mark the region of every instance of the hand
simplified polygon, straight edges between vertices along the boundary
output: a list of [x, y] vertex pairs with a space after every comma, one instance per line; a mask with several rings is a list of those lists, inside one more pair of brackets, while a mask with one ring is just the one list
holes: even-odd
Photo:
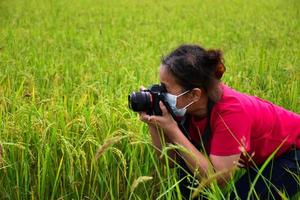
[[163, 131], [170, 139], [172, 138], [172, 134], [174, 131], [175, 130], [179, 128], [176, 121], [173, 118], [161, 100], [159, 103], [160, 108], [162, 111], [162, 116], [152, 115], [153, 116], [145, 115], [143, 116], [143, 120], [147, 120], [148, 125], [149, 124], [152, 124], [159, 127], [163, 129]]
[[140, 86], [140, 91], [145, 90], [147, 89], [143, 86]]
[[[153, 126], [153, 124], [151, 124], [149, 120], [150, 116], [151, 115], [146, 114], [148, 113], [141, 111], [143, 112], [137, 112], [139, 113], [139, 117], [142, 122], [146, 123], [150, 126]], [[140, 86], [140, 91], [147, 89], [144, 87], [144, 86]]]
[[148, 124], [148, 125], [153, 126], [152, 122], [151, 124], [150, 121], [150, 117], [152, 117], [145, 112], [137, 112], [139, 113], [139, 117], [141, 121]]
[[253, 158], [255, 154], [255, 152], [254, 152], [250, 155], [244, 156], [246, 155], [241, 156], [239, 160], [238, 161], [237, 166], [241, 168], [246, 168], [252, 166], [256, 166], [253, 164], [255, 164], [253, 160]]

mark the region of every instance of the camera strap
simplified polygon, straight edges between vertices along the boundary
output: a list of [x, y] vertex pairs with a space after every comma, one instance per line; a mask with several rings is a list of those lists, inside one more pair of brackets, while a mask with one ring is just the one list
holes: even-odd
[[[193, 141], [191, 139], [188, 132], [189, 128], [189, 125], [191, 116], [187, 115], [185, 117], [180, 123], [178, 123], [179, 127], [187, 138], [188, 138], [195, 147], [206, 154], [205, 148], [204, 148], [206, 143], [207, 143], [211, 136], [211, 128], [210, 123], [211, 119], [211, 113], [213, 108], [215, 104], [216, 103], [209, 99], [207, 105], [207, 110], [208, 114], [207, 115], [207, 123], [203, 134], [201, 134], [200, 141], [201, 139], [200, 144], [197, 144]], [[179, 157], [177, 161], [181, 167], [182, 168], [177, 168], [177, 171], [178, 177], [181, 181], [179, 184], [180, 189], [183, 196], [187, 198], [190, 198], [191, 192], [192, 192], [191, 187], [193, 188], [198, 186], [196, 181], [193, 181], [194, 179], [189, 180], [188, 175], [193, 176], [193, 174], [188, 167], [183, 158]]]
[[190, 117], [189, 115], [185, 115], [185, 116], [182, 120], [178, 120], [176, 117], [176, 116], [170, 107], [171, 106], [167, 103], [169, 102], [164, 102], [165, 105], [167, 109], [177, 123], [180, 129], [183, 133], [192, 143], [196, 148], [200, 150], [204, 150], [203, 148], [208, 141], [211, 135], [211, 128], [210, 123], [211, 119], [211, 113], [213, 108], [215, 104], [215, 102], [210, 99], [208, 99], [207, 106], [207, 121], [204, 132], [205, 133], [201, 134], [200, 140], [200, 145], [198, 145], [193, 141], [191, 139], [189, 135], [189, 129]]
[[201, 134], [200, 141], [201, 139], [200, 144], [197, 145], [194, 141], [192, 141], [189, 135], [188, 130], [189, 130], [190, 116], [188, 115], [187, 114], [183, 120], [182, 119], [181, 125], [183, 128], [184, 129], [183, 132], [185, 135], [193, 144], [197, 149], [201, 150], [205, 145], [207, 143], [211, 136], [211, 128], [210, 124], [211, 120], [211, 113], [213, 108], [215, 104], [216, 103], [209, 99], [208, 98], [207, 109], [207, 122], [205, 127], [204, 132], [205, 133]]

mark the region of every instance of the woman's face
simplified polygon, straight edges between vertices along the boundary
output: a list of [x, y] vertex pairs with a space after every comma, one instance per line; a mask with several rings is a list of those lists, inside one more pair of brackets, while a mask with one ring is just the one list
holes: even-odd
[[[178, 95], [184, 92], [186, 90], [177, 83], [175, 78], [168, 70], [164, 65], [161, 65], [160, 68], [159, 72], [160, 80], [161, 84], [164, 84], [168, 93], [175, 95]], [[176, 107], [179, 108], [181, 108], [187, 105], [194, 100], [191, 99], [191, 95], [189, 95], [189, 92], [177, 98], [177, 103]]]

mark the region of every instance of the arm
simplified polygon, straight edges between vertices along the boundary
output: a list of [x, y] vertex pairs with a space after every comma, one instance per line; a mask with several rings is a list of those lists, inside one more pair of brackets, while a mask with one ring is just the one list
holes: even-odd
[[174, 131], [167, 133], [172, 136], [171, 139], [172, 142], [177, 145], [182, 147], [184, 148], [180, 148], [179, 153], [187, 165], [189, 169], [193, 172], [198, 172], [200, 176], [206, 176], [206, 175], [211, 168], [212, 170], [212, 166], [208, 158], [207, 158], [187, 139], [178, 127], [177, 127], [172, 130]]
[[[172, 143], [171, 142], [168, 137], [164, 134], [162, 129], [161, 129], [156, 125], [149, 123], [148, 119], [149, 119], [150, 116], [145, 113], [141, 112], [140, 114], [140, 118], [143, 122], [147, 123], [151, 137], [153, 145], [154, 145], [157, 154], [160, 158], [163, 145], [168, 144]], [[168, 158], [169, 164], [170, 167], [174, 167], [174, 163], [176, 160], [176, 151], [174, 150], [169, 150], [167, 154]]]
[[179, 151], [179, 155], [184, 159], [187, 165], [192, 172], [196, 172], [198, 176], [202, 177], [206, 177], [210, 173], [220, 173], [220, 175], [216, 177], [217, 183], [222, 186], [230, 179], [236, 168], [236, 164], [240, 158], [240, 154], [236, 154], [227, 156], [222, 156], [210, 155], [208, 158], [195, 147], [184, 135], [178, 127], [174, 129], [170, 135], [173, 135], [170, 139], [173, 143], [178, 145], [182, 147]]
[[231, 169], [234, 168], [235, 164], [234, 161], [238, 162], [239, 154], [227, 156], [214, 156], [212, 155], [208, 158], [195, 147], [184, 135], [179, 128], [176, 122], [168, 112], [163, 104], [161, 102], [160, 107], [163, 112], [163, 116], [151, 116], [151, 123], [156, 124], [164, 130], [164, 134], [169, 138], [171, 142], [182, 147], [179, 151], [179, 155], [184, 159], [187, 165], [192, 172], [197, 172], [202, 177], [207, 177], [209, 174], [209, 172], [222, 172], [222, 176], [217, 178], [218, 183], [222, 184], [228, 180], [232, 171]]

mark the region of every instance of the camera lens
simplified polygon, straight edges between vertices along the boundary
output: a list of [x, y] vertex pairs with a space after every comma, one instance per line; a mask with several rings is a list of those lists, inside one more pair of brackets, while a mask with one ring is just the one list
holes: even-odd
[[136, 112], [143, 111], [149, 111], [147, 110], [151, 109], [152, 103], [152, 98], [150, 92], [140, 91], [142, 92], [135, 92], [131, 93], [128, 97], [128, 104], [129, 108]]

